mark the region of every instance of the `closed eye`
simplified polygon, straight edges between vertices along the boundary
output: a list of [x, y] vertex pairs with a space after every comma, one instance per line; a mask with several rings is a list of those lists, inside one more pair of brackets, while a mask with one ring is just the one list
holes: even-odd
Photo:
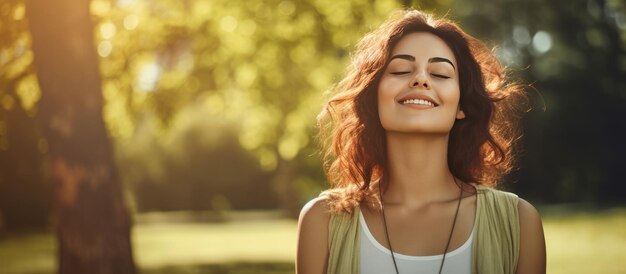
[[392, 72], [389, 74], [396, 75], [402, 75], [410, 73], [409, 71], [400, 71], [398, 72]]
[[444, 79], [448, 79], [451, 78], [451, 77], [439, 74], [431, 74], [432, 76]]

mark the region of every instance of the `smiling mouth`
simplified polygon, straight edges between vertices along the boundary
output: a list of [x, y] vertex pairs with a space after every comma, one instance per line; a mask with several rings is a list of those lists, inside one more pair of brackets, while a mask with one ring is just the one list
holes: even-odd
[[434, 107], [439, 106], [433, 102], [427, 100], [421, 99], [409, 99], [407, 100], [403, 100], [398, 103], [400, 103], [404, 105], [421, 105]]

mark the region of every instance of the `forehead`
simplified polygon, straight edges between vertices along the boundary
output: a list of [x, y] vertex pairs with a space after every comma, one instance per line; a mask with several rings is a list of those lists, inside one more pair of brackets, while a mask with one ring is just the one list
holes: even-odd
[[401, 38], [392, 51], [391, 57], [398, 54], [408, 54], [414, 56], [418, 60], [426, 60], [432, 57], [444, 57], [456, 64], [456, 60], [452, 51], [448, 45], [444, 41], [444, 40], [433, 34], [428, 32], [418, 32], [414, 33], [410, 33]]

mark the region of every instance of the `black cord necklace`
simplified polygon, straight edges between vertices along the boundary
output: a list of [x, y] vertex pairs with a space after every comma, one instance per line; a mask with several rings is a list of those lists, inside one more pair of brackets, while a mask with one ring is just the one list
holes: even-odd
[[[391, 243], [389, 239], [389, 235], [387, 225], [384, 208], [383, 196], [382, 193], [381, 186], [379, 183], [379, 191], [381, 204], [381, 208], [384, 226], [385, 235], [389, 248], [394, 266], [396, 274], [399, 274], [399, 272], [394, 254]], [[459, 185], [461, 190], [459, 195], [457, 207], [454, 218], [453, 223], [449, 237], [446, 246], [438, 273], [441, 274], [443, 266], [445, 259], [453, 233], [460, 206], [463, 191], [463, 187], [456, 182], [456, 178], [453, 178], [456, 184]]]

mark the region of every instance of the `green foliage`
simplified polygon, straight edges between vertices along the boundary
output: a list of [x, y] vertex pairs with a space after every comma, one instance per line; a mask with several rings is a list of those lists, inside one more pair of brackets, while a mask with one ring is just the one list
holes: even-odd
[[[35, 104], [40, 96], [40, 92], [37, 84], [37, 80], [34, 74], [33, 61], [33, 54], [30, 48], [31, 38], [27, 29], [27, 24], [25, 16], [25, 8], [22, 0], [8, 0], [0, 4], [0, 88], [0, 121], [4, 121], [4, 117], [7, 111], [10, 111], [15, 108], [22, 108], [29, 112], [30, 117], [35, 115]], [[8, 145], [3, 137], [6, 134], [0, 133], [0, 148], [7, 149]]]
[[[118, 165], [121, 174], [131, 189], [134, 206], [138, 211], [191, 210], [217, 210], [267, 208], [276, 208], [276, 199], [269, 184], [269, 174], [262, 170], [257, 160], [240, 146], [232, 126], [220, 118], [221, 114], [210, 108], [207, 101], [201, 100], [178, 112], [171, 120], [171, 127], [166, 130], [161, 130], [157, 118], [148, 114], [144, 115], [132, 138], [126, 142], [118, 144]], [[219, 119], [205, 119], [211, 117]]]
[[[95, 0], [92, 4], [92, 11], [98, 21], [98, 44], [106, 103], [105, 117], [112, 136], [118, 141], [120, 158], [132, 158], [136, 160], [120, 164], [125, 172], [134, 173], [131, 184], [140, 181], [167, 181], [163, 178], [157, 179], [147, 173], [140, 174], [137, 163], [155, 161], [149, 150], [138, 151], [131, 148], [141, 142], [166, 144], [159, 135], [178, 135], [169, 131], [179, 130], [177, 115], [194, 102], [202, 102], [202, 107], [209, 109], [210, 119], [202, 115], [188, 116], [186, 120], [199, 126], [203, 123], [214, 127], [200, 138], [215, 139], [211, 135], [225, 129], [229, 130], [239, 145], [255, 157], [263, 171], [283, 180], [267, 179], [263, 182], [274, 181], [278, 194], [292, 200], [298, 200], [299, 191], [310, 195], [311, 185], [324, 185], [319, 162], [313, 163], [307, 159], [314, 153], [315, 117], [320, 110], [324, 98], [323, 92], [339, 79], [345, 67], [349, 51], [361, 35], [384, 20], [391, 10], [399, 6], [393, 1], [377, 1], [373, 4], [362, 1], [266, 1], [251, 3], [244, 1], [187, 1], [115, 2]], [[151, 119], [145, 117], [158, 117], [162, 128], [153, 126], [143, 141], [135, 137], [145, 123], [151, 123]], [[194, 144], [179, 141], [167, 143], [171, 150], [188, 151], [180, 148]], [[161, 165], [160, 170], [187, 169], [181, 165]], [[224, 167], [205, 162], [206, 168], [212, 173]], [[285, 184], [293, 184], [302, 190], [289, 191]], [[169, 181], [171, 190], [181, 185]], [[236, 153], [236, 146], [232, 150], [221, 153]], [[213, 148], [222, 145], [214, 141]], [[219, 184], [217, 178], [209, 182]], [[204, 149], [201, 145], [194, 150]], [[188, 154], [180, 157], [192, 157]]]
[[[320, 0], [309, 3], [285, 1], [265, 1], [252, 4], [229, 1], [192, 1], [182, 5], [175, 1], [162, 1], [146, 3], [131, 1], [128, 6], [108, 7], [101, 1], [94, 1], [94, 14], [99, 17], [101, 34], [109, 33], [105, 29], [116, 29], [114, 36], [109, 39], [100, 38], [98, 43], [112, 42], [112, 49], [102, 60], [102, 70], [106, 88], [112, 95], [109, 101], [124, 100], [123, 106], [131, 106], [131, 112], [151, 109], [166, 122], [181, 108], [202, 94], [210, 95], [214, 107], [220, 110], [228, 120], [239, 127], [242, 146], [260, 153], [280, 153], [266, 158], [282, 157], [291, 160], [308, 142], [307, 131], [320, 107], [323, 92], [335, 81], [343, 70], [349, 48], [368, 27], [381, 21], [395, 5], [390, 1], [372, 7], [361, 1], [343, 1], [345, 10]], [[119, 138], [129, 137], [124, 129], [117, 130], [113, 125], [113, 135]], [[135, 28], [127, 29], [126, 20], [136, 17], [139, 23]], [[157, 79], [153, 82], [146, 76], [151, 69], [157, 71]], [[109, 113], [117, 113], [122, 109], [111, 106]], [[111, 124], [118, 120], [111, 117]], [[271, 159], [266, 164], [271, 167]]]

